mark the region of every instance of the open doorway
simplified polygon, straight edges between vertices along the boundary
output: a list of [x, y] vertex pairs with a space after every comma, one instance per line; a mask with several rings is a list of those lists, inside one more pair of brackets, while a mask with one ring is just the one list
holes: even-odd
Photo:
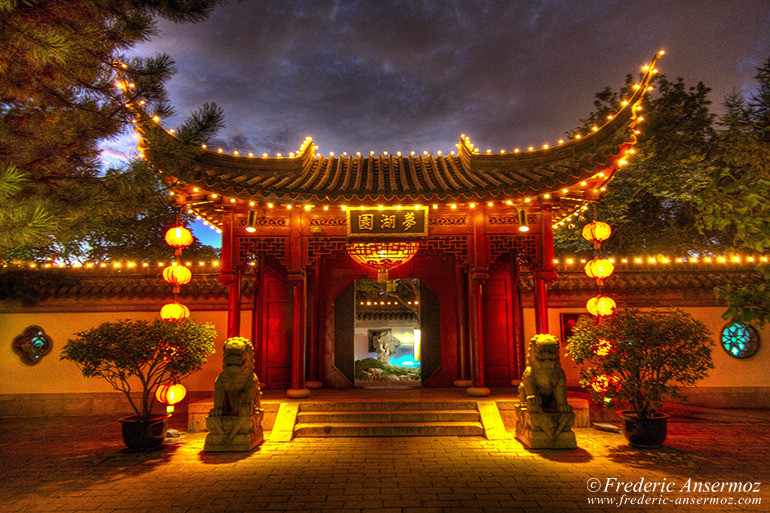
[[355, 280], [354, 323], [354, 366], [355, 386], [362, 388], [411, 388], [421, 386], [421, 342], [422, 336], [420, 322], [420, 281], [416, 279], [399, 279], [383, 283], [376, 280]]

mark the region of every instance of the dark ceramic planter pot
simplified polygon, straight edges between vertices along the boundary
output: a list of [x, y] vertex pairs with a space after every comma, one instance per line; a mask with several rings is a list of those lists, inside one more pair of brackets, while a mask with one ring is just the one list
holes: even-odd
[[136, 416], [130, 416], [119, 419], [122, 425], [122, 434], [125, 445], [132, 451], [145, 451], [154, 449], [161, 446], [166, 436], [167, 428], [167, 421], [172, 415], [168, 414], [154, 415], [147, 419], [142, 419]]
[[622, 433], [628, 441], [631, 446], [645, 448], [649, 448], [660, 447], [665, 441], [667, 434], [667, 422], [669, 415], [657, 412], [652, 417], [644, 418], [639, 418], [634, 411], [618, 411], [621, 422]]

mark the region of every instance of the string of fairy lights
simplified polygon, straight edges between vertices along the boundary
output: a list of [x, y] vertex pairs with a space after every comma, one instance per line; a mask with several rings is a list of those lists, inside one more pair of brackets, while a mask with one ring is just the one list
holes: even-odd
[[[567, 212], [553, 222], [554, 230], [567, 225], [571, 227], [574, 219], [580, 216], [588, 207], [588, 203], [598, 199], [606, 190], [604, 184], [610, 180], [615, 170], [627, 164], [629, 158], [636, 152], [628, 147], [617, 159], [608, 173], [602, 171], [576, 185], [539, 196], [523, 198], [524, 205], [536, 200], [560, 199], [567, 202]], [[237, 158], [287, 159], [335, 158], [335, 153], [330, 151], [327, 157], [316, 151], [320, 148], [313, 142], [312, 137], [306, 137], [296, 153], [291, 151], [287, 156], [277, 152], [273, 157], [263, 152], [260, 158], [252, 152], [242, 154], [237, 149], [227, 154]], [[500, 155], [526, 153], [536, 154], [566, 145], [599, 132], [602, 128], [594, 126], [585, 134], [576, 133], [570, 140], [559, 139], [555, 146], [545, 143], [539, 149], [529, 145], [526, 150], [515, 148], [511, 150], [501, 149], [496, 153], [489, 147], [486, 151], [487, 155]], [[140, 156], [144, 155], [144, 141], [139, 129], [139, 117], [143, 114], [167, 133], [175, 137], [174, 131], [163, 128], [159, 116], [148, 116], [143, 109], [144, 100], [128, 101], [128, 106], [137, 114], [137, 118], [133, 120]], [[459, 158], [470, 155], [482, 155], [481, 150], [463, 133], [455, 151], [450, 151], [448, 157]], [[221, 222], [197, 207], [196, 202], [189, 202], [188, 212], [216, 231], [221, 233]], [[642, 96], [638, 95], [631, 108], [633, 137], [641, 134], [636, 125], [645, 119], [639, 113], [642, 109], [640, 103]], [[421, 154], [413, 150], [407, 154], [400, 151], [394, 153], [384, 152], [379, 156], [385, 158], [396, 157], [400, 158], [433, 159], [434, 155], [425, 150]], [[233, 197], [220, 197], [215, 192], [206, 198], [206, 204], [216, 200], [222, 204], [236, 205], [244, 202], [255, 207], [254, 202]], [[653, 89], [649, 82], [652, 76], [660, 71], [653, 67], [658, 58], [664, 55], [666, 51], [660, 50], [650, 64], [642, 67], [646, 75], [645, 92]], [[123, 63], [115, 63], [120, 78], [115, 85], [126, 93], [136, 85], [127, 81], [123, 72], [129, 67]], [[344, 210], [355, 206], [325, 204], [320, 206], [306, 204], [295, 206], [308, 211], [321, 207], [325, 212], [334, 206]], [[364, 153], [357, 151], [353, 153], [344, 152], [336, 158], [364, 158]], [[450, 203], [448, 208], [457, 209], [458, 205], [474, 209], [478, 203]], [[502, 205], [514, 206], [514, 200], [504, 200], [499, 202], [489, 201], [486, 206]], [[201, 150], [222, 154], [226, 153], [222, 147], [213, 152], [203, 143]], [[644, 85], [638, 83], [633, 86], [635, 96]], [[630, 104], [629, 98], [621, 102], [621, 111]], [[611, 122], [619, 113], [607, 116], [607, 123]], [[296, 208], [290, 202], [283, 205], [287, 209]], [[436, 157], [445, 157], [442, 151], [438, 149]], [[593, 181], [598, 186], [589, 190], [589, 184]], [[372, 158], [376, 153], [371, 149], [368, 153]], [[591, 192], [591, 198], [585, 199], [586, 192]], [[522, 199], [516, 199], [515, 203], [521, 205]], [[268, 203], [267, 208], [273, 208], [273, 203]], [[404, 204], [396, 207], [405, 208]]]
[[[222, 199], [222, 203], [231, 205], [246, 204], [251, 208], [258, 208], [268, 211], [278, 212], [282, 209], [289, 212], [295, 209], [300, 209], [307, 213], [334, 212], [344, 213], [350, 210], [363, 210], [372, 209], [370, 205], [328, 205], [305, 204], [297, 205], [289, 203], [279, 204], [270, 202], [257, 204], [256, 202], [226, 197]], [[434, 210], [445, 209], [458, 212], [480, 208], [485, 206], [489, 208], [497, 207], [508, 208], [514, 208], [517, 204], [512, 200], [504, 200], [502, 201], [487, 201], [464, 203], [454, 203], [442, 204], [434, 203], [427, 205], [418, 204], [410, 205], [397, 204], [391, 205], [379, 204], [375, 206], [381, 210], [386, 208], [423, 210], [423, 208], [428, 207]], [[192, 215], [204, 225], [218, 233], [221, 233], [221, 222], [203, 212], [195, 210], [192, 206], [188, 204], [187, 213]], [[557, 229], [572, 222], [590, 207], [588, 201], [583, 201], [571, 214], [564, 217], [557, 222], [552, 224], [552, 229]], [[527, 197], [523, 199], [524, 205], [532, 203], [541, 197]], [[554, 197], [559, 197], [558, 192], [554, 195], [547, 193], [542, 196], [542, 200], [548, 200]], [[220, 198], [218, 194], [214, 193], [208, 196], [213, 200]], [[562, 192], [562, 198], [569, 199], [565, 188]], [[197, 186], [192, 192], [199, 192]], [[605, 187], [599, 189], [604, 192]], [[170, 194], [176, 194], [172, 190]]]
[[[730, 268], [731, 266], [752, 267], [770, 262], [770, 256], [762, 255], [741, 256], [737, 255], [716, 255], [693, 257], [694, 256], [679, 257], [655, 255], [653, 256], [618, 257], [610, 257], [606, 259], [617, 267], [630, 268], [680, 268], [693, 266], [698, 267]], [[177, 264], [192, 268], [197, 268], [203, 271], [220, 269], [221, 264], [219, 260], [207, 261], [179, 261], [175, 260], [151, 262], [142, 261], [120, 260], [120, 261], [60, 263], [41, 263], [16, 261], [2, 264], [3, 268], [11, 268], [37, 270], [47, 270], [51, 269], [102, 272], [110, 271], [118, 272], [137, 271], [157, 272], [154, 270]], [[560, 271], [569, 272], [581, 270], [589, 260], [581, 257], [554, 258], [553, 262]]]

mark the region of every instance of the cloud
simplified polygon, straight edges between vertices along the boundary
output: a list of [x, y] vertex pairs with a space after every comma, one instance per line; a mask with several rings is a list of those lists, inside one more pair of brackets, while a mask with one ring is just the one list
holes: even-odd
[[400, 1], [316, 1], [232, 2], [215, 10], [207, 21], [196, 24], [159, 23], [160, 36], [137, 50], [141, 54], [166, 52], [176, 60], [179, 72], [170, 83], [172, 101], [179, 113], [168, 125], [179, 124], [184, 114], [211, 100], [225, 109], [227, 125], [216, 143], [228, 150], [276, 153], [294, 151], [305, 137], [311, 134], [324, 153], [412, 150], [451, 151], [462, 132], [468, 134], [481, 148], [508, 149], [554, 142], [591, 112], [594, 93], [608, 85], [619, 89], [627, 73], [635, 73], [661, 46], [670, 53], [659, 65], [669, 77], [683, 76], [689, 85], [701, 80], [714, 89], [712, 98], [717, 105], [729, 90], [752, 88], [753, 69], [769, 57], [770, 8], [766, 1], [630, 2], [617, 0], [579, 1]]

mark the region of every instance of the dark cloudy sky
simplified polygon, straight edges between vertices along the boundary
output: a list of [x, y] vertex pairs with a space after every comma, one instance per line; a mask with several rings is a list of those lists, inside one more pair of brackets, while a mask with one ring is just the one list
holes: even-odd
[[658, 66], [668, 78], [684, 77], [688, 85], [701, 81], [712, 88], [715, 108], [732, 88], [749, 93], [754, 86], [754, 68], [770, 57], [770, 1], [717, 0], [639, 1], [451, 1], [341, 0], [285, 1], [231, 0], [200, 24], [159, 23], [160, 35], [137, 50], [137, 55], [166, 52], [176, 61], [179, 72], [170, 83], [171, 101], [179, 114], [163, 123], [170, 128], [178, 125], [185, 114], [205, 102], [215, 102], [225, 110], [226, 124], [216, 143], [228, 150], [276, 153], [293, 151], [310, 134], [323, 152], [452, 151], [461, 133], [467, 133], [480, 148], [508, 149], [554, 143], [592, 110], [593, 94], [607, 86], [619, 88], [628, 72], [636, 73], [661, 47], [668, 53]]

